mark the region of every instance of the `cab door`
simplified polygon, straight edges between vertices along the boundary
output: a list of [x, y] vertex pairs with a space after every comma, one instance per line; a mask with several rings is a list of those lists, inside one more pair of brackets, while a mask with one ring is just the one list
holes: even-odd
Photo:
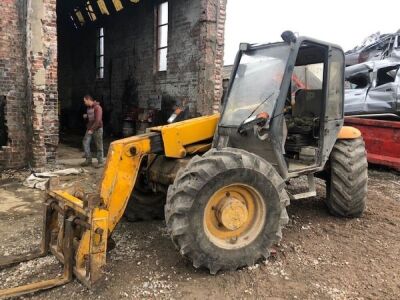
[[323, 137], [322, 150], [322, 165], [324, 165], [329, 158], [330, 153], [335, 143], [344, 121], [343, 116], [344, 90], [344, 70], [345, 60], [343, 51], [340, 48], [330, 47], [328, 55], [328, 67], [326, 71], [326, 99], [324, 111], [325, 115], [324, 117], [322, 137]]
[[398, 93], [398, 84], [399, 86], [398, 77], [398, 72], [400, 65], [392, 65], [394, 66], [385, 67], [375, 70], [376, 75], [376, 79], [374, 80], [373, 87], [369, 91], [366, 99], [365, 108], [365, 113], [394, 113], [397, 107]]
[[367, 94], [371, 86], [370, 76], [369, 71], [361, 74], [357, 74], [346, 79], [347, 83], [347, 87], [345, 88], [345, 92], [344, 111], [346, 115], [354, 115], [363, 113]]

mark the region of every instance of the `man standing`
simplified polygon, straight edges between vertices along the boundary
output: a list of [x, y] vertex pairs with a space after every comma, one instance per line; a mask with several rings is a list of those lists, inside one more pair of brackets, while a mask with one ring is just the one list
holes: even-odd
[[95, 101], [91, 95], [86, 95], [83, 100], [85, 105], [87, 108], [87, 113], [83, 116], [87, 121], [87, 128], [86, 133], [83, 139], [83, 145], [86, 161], [80, 165], [83, 166], [92, 166], [92, 158], [90, 146], [92, 138], [93, 136], [96, 147], [97, 153], [98, 167], [102, 167], [104, 165], [103, 150], [103, 134], [102, 109], [99, 103]]

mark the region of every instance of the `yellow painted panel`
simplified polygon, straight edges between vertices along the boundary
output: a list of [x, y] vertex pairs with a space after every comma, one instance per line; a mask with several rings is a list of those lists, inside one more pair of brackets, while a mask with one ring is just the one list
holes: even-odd
[[78, 198], [75, 197], [64, 191], [58, 190], [60, 191], [56, 191], [50, 192], [61, 197], [67, 202], [69, 202], [75, 206], [79, 207], [80, 208], [84, 208], [84, 204], [83, 201]]
[[[109, 213], [109, 232], [112, 232], [124, 213], [127, 204], [136, 181], [142, 159], [151, 152], [151, 143], [150, 138], [159, 135], [155, 133], [150, 133], [120, 140], [113, 142], [110, 146], [109, 152], [101, 184], [100, 196], [105, 206]], [[134, 152], [130, 151], [134, 148]]]
[[361, 131], [356, 128], [349, 126], [343, 126], [340, 131], [337, 138], [340, 139], [355, 139], [359, 137], [361, 137]]
[[52, 197], [60, 201], [64, 204], [72, 208], [78, 212], [85, 215], [87, 214], [84, 203], [81, 199], [77, 198], [65, 191], [58, 190], [56, 191], [50, 191], [49, 194]]
[[108, 235], [108, 221], [109, 215], [107, 210], [97, 208], [92, 211], [91, 230], [90, 253], [90, 277], [93, 282], [96, 282], [102, 275], [101, 269], [105, 266], [106, 262], [107, 245]]
[[86, 259], [85, 259], [89, 253], [90, 249], [90, 230], [86, 230], [83, 234], [81, 240], [80, 240], [78, 248], [75, 255], [76, 267], [79, 270], [84, 274], [86, 271]]
[[185, 146], [186, 146], [213, 138], [219, 121], [220, 115], [216, 113], [215, 115], [200, 117], [176, 123], [170, 125], [151, 128], [151, 131], [162, 132], [163, 144], [164, 144], [165, 156], [175, 158], [182, 158], [186, 156], [186, 151]]

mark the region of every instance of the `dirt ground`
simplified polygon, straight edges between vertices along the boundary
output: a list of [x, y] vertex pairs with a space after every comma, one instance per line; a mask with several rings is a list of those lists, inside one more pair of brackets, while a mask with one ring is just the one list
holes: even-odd
[[[329, 215], [324, 205], [325, 187], [322, 181], [317, 181], [318, 197], [292, 202], [288, 210], [291, 221], [284, 231], [282, 243], [276, 247], [276, 255], [254, 266], [233, 272], [223, 272], [211, 277], [206, 270], [195, 270], [174, 248], [166, 231], [163, 221], [129, 223], [124, 220], [120, 223], [113, 237], [117, 247], [110, 252], [103, 280], [92, 290], [88, 290], [76, 280], [62, 287], [25, 297], [31, 299], [134, 299], [138, 298], [195, 299], [213, 298], [220, 299], [400, 299], [400, 195], [400, 174], [390, 170], [374, 168], [369, 171], [368, 208], [361, 219], [339, 219]], [[0, 179], [0, 256], [16, 254], [35, 249], [40, 242], [41, 222], [41, 202], [45, 192], [23, 187], [21, 182], [30, 172], [2, 172]], [[42, 278], [50, 278], [61, 273], [61, 267], [53, 257], [48, 257], [18, 265], [10, 269], [0, 271], [0, 288], [10, 287]], [[83, 182], [89, 189], [94, 189], [101, 178], [101, 170], [90, 168], [81, 175], [67, 178], [67, 182]], [[60, 152], [63, 157], [74, 158], [59, 168], [72, 166], [80, 161], [80, 154], [77, 150], [63, 146]], [[302, 180], [292, 181], [291, 187], [296, 189]]]

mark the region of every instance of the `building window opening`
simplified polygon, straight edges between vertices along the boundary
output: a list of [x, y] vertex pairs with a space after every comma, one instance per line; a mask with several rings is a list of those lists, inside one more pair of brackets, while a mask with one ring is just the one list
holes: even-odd
[[8, 141], [8, 135], [6, 123], [5, 108], [6, 97], [4, 96], [0, 96], [0, 147], [2, 146], [6, 146]]
[[83, 26], [85, 24], [85, 20], [81, 11], [80, 11], [77, 7], [74, 11], [77, 18], [81, 26]]
[[88, 2], [87, 0], [86, 5], [86, 11], [91, 21], [96, 21], [97, 18], [92, 6], [89, 0]]
[[96, 60], [97, 79], [103, 79], [104, 77], [104, 28], [102, 27], [98, 29], [97, 43]]
[[157, 54], [157, 71], [163, 72], [167, 70], [167, 65], [168, 43], [168, 2], [163, 2], [157, 6], [156, 14], [157, 22], [157, 46], [156, 50]]

